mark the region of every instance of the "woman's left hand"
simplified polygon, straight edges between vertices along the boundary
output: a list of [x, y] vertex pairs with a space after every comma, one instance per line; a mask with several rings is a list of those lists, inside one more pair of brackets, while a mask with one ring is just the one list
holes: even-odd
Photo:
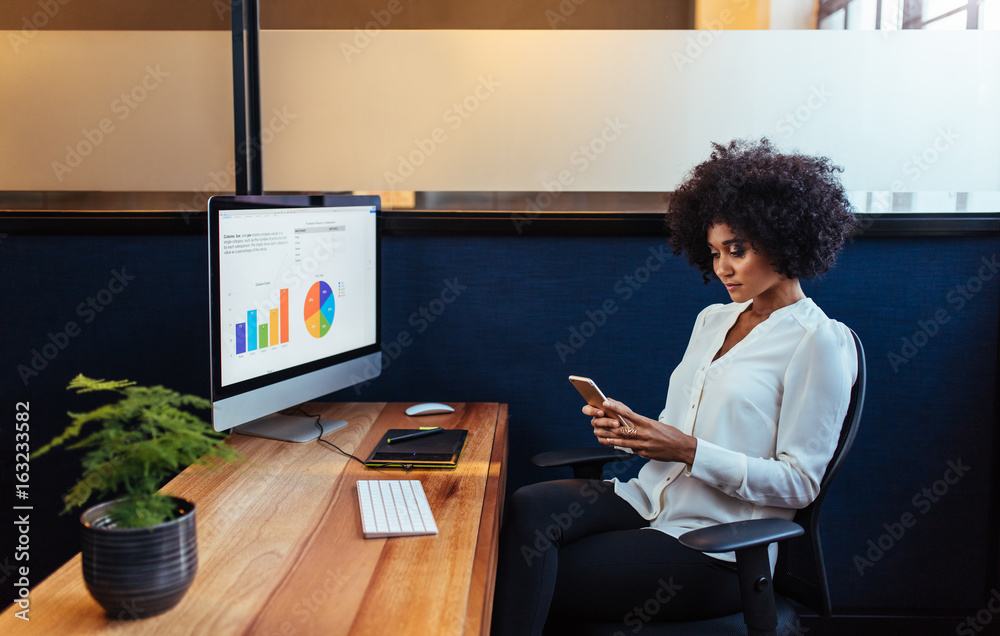
[[[614, 400], [608, 399], [601, 410], [586, 407], [585, 412], [590, 408], [595, 433], [600, 443], [607, 446], [615, 446], [631, 449], [634, 454], [650, 459], [681, 462], [691, 465], [694, 460], [697, 443], [696, 437], [685, 434], [676, 428], [634, 413], [628, 406]], [[628, 426], [622, 426], [615, 415], [620, 416]]]

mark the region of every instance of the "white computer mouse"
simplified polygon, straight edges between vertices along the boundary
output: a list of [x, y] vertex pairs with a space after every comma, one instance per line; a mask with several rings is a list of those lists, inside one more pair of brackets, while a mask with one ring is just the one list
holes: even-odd
[[440, 403], [420, 403], [407, 408], [405, 412], [408, 416], [420, 416], [451, 413], [455, 410], [453, 407]]

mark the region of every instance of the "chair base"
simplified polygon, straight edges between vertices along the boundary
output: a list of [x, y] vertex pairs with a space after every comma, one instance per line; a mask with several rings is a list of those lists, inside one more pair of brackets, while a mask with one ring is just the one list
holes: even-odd
[[[746, 636], [747, 632], [742, 613], [711, 619], [678, 623], [654, 622], [638, 625], [619, 622], [597, 623], [578, 623], [572, 620], [550, 620], [544, 631], [544, 636], [625, 636], [633, 634], [644, 636]], [[776, 634], [783, 635], [803, 634], [797, 611], [784, 599], [776, 595], [775, 602], [778, 619]]]

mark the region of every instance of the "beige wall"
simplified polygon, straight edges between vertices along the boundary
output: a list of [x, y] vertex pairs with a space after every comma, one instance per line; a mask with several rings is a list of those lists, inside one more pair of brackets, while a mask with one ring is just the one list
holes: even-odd
[[770, 0], [770, 19], [769, 28], [774, 29], [816, 29], [819, 4], [819, 0]]
[[1000, 65], [1000, 32], [903, 32], [727, 31], [618, 32], [461, 31], [383, 32], [361, 40], [355, 32], [267, 32], [261, 40], [264, 113], [291, 112], [296, 118], [268, 147], [264, 165], [264, 186], [279, 190], [483, 190], [665, 191], [673, 188], [689, 168], [709, 154], [711, 142], [726, 142], [735, 137], [769, 136], [781, 147], [828, 155], [845, 167], [844, 180], [850, 190], [1000, 191]]
[[[372, 21], [393, 29], [664, 29], [690, 28], [693, 23], [693, 0], [447, 0], [259, 0], [261, 26], [266, 29], [363, 29]], [[30, 26], [52, 30], [229, 30], [231, 0], [3, 0], [0, 4], [0, 30], [24, 28], [26, 19]]]
[[[529, 191], [557, 188], [578, 191], [662, 191], [672, 189], [687, 169], [707, 155], [710, 142], [767, 135], [783, 147], [828, 155], [846, 167], [844, 178], [851, 190], [1000, 191], [1000, 32], [632, 31], [349, 31], [265, 32], [262, 36], [264, 184], [268, 190], [404, 190]], [[12, 46], [21, 31], [0, 33], [0, 85], [18, 89], [0, 91], [0, 190], [214, 191], [232, 189], [233, 133], [229, 34], [223, 31], [139, 32], [42, 31]]]
[[[229, 8], [230, 0], [133, 0], [1, 0], [0, 5], [0, 30], [13, 30], [32, 29], [49, 31], [70, 30], [230, 30], [231, 16]], [[265, 5], [273, 0], [262, 0]]]
[[[234, 149], [231, 48], [228, 32], [39, 31], [26, 39], [21, 32], [0, 32], [0, 122], [0, 190], [70, 191], [77, 190], [154, 191], [161, 190], [202, 191], [231, 177]], [[232, 180], [222, 189], [234, 189]]]
[[748, 30], [763, 29], [784, 30], [817, 29], [818, 0], [695, 0], [694, 29], [719, 30]]
[[739, 30], [768, 29], [770, 25], [770, 0], [697, 0], [695, 7], [695, 29], [716, 30]]

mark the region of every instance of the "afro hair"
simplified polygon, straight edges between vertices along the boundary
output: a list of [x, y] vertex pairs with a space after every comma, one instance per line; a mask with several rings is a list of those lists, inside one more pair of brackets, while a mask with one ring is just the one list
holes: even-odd
[[735, 235], [748, 241], [755, 250], [762, 250], [772, 258], [775, 271], [789, 278], [812, 278], [829, 270], [858, 221], [838, 176], [843, 169], [832, 164], [828, 158], [793, 154], [779, 154], [766, 138], [757, 142], [734, 140], [726, 147], [715, 143], [709, 159], [695, 167], [669, 199], [667, 217], [671, 246], [676, 254], [686, 253], [689, 262], [701, 269], [706, 285], [715, 275], [707, 238], [708, 228], [715, 224], [727, 224]]

